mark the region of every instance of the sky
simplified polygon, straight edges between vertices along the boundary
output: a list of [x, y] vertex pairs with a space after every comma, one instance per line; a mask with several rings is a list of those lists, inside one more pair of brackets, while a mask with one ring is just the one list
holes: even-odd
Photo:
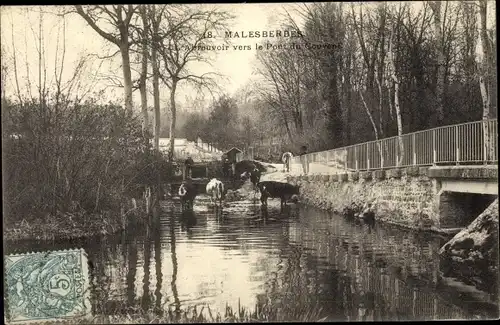
[[[45, 50], [42, 62], [45, 62], [47, 83], [54, 82], [56, 74], [54, 67], [60, 68], [64, 42], [65, 46], [63, 80], [70, 80], [79, 59], [87, 55], [91, 58], [82, 73], [82, 82], [80, 90], [76, 87], [72, 90], [72, 94], [85, 93], [89, 85], [94, 85], [89, 95], [103, 89], [103, 93], [93, 95], [105, 101], [123, 99], [123, 89], [111, 86], [108, 76], [116, 76], [118, 81], [122, 78], [121, 59], [119, 55], [112, 59], [100, 60], [95, 55], [105, 56], [116, 52], [116, 46], [104, 40], [78, 15], [67, 16], [64, 20], [48, 13], [42, 14], [43, 46]], [[39, 64], [38, 41], [40, 15], [38, 7], [15, 7], [1, 6], [1, 38], [2, 60], [6, 60], [8, 69], [7, 94], [12, 93], [16, 88], [13, 77], [14, 69], [13, 59], [15, 54], [19, 84], [21, 89], [25, 89], [28, 82], [27, 71], [29, 71], [32, 92], [37, 93], [35, 86], [38, 82], [38, 68]], [[249, 81], [254, 80], [253, 71], [255, 67], [255, 39], [232, 38], [233, 45], [251, 45], [251, 50], [235, 50], [231, 47], [227, 50], [214, 51], [213, 67], [191, 65], [190, 70], [196, 72], [215, 71], [227, 77], [219, 83], [223, 92], [232, 95], [247, 87]], [[276, 29], [278, 20], [287, 10], [301, 27], [301, 20], [299, 15], [295, 13], [299, 3], [272, 3], [244, 4], [212, 4], [218, 8], [232, 13], [235, 17], [230, 28], [233, 32], [271, 30]], [[182, 85], [178, 91], [177, 100], [181, 107], [194, 109], [193, 101], [199, 94], [191, 88]], [[160, 90], [162, 108], [168, 105], [168, 89], [162, 85]], [[139, 91], [134, 93], [134, 106], [139, 107], [140, 103]], [[206, 95], [200, 106], [208, 106], [211, 98]], [[42, 7], [47, 12], [53, 11], [55, 7]], [[421, 2], [412, 2], [413, 6], [417, 7], [421, 6]], [[495, 10], [490, 10], [490, 18], [495, 16]], [[67, 27], [63, 38], [63, 23]], [[138, 74], [133, 71], [133, 77]], [[152, 97], [148, 102], [152, 104]]]
[[[55, 81], [55, 66], [60, 69], [63, 50], [63, 38], [65, 43], [63, 80], [70, 80], [79, 59], [85, 55], [97, 54], [102, 57], [117, 52], [117, 47], [103, 39], [78, 15], [67, 16], [65, 21], [49, 13], [42, 13], [43, 44], [48, 83]], [[1, 16], [1, 41], [3, 56], [10, 64], [9, 75], [13, 74], [13, 57], [15, 53], [18, 78], [21, 90], [27, 83], [26, 62], [28, 62], [31, 84], [38, 83], [38, 68], [39, 64], [38, 41], [40, 15], [38, 7], [32, 6], [29, 13], [26, 7], [2, 7]], [[225, 76], [221, 83], [222, 92], [232, 94], [245, 85], [252, 75], [255, 52], [254, 40], [232, 38], [232, 45], [252, 45], [252, 50], [235, 50], [231, 47], [227, 50], [215, 51], [212, 67], [191, 65], [190, 71], [213, 70]], [[297, 4], [224, 4], [215, 6], [222, 10], [226, 10], [236, 16], [230, 28], [233, 31], [258, 31], [272, 29], [278, 16], [286, 10], [293, 11]], [[88, 65], [83, 75], [89, 84], [96, 80], [95, 91], [105, 89], [105, 93], [98, 97], [107, 99], [123, 98], [123, 89], [115, 87], [109, 87], [113, 83], [106, 79], [111, 75], [116, 75], [118, 80], [122, 77], [121, 58], [119, 54], [112, 59], [100, 60], [93, 55], [94, 62]], [[190, 101], [198, 96], [189, 87], [181, 87], [176, 101], [188, 106]], [[168, 92], [163, 85], [161, 90], [162, 104], [167, 106]], [[9, 93], [15, 90], [14, 78], [9, 78], [7, 85]], [[139, 106], [140, 99], [138, 91], [134, 93], [135, 106]], [[51, 11], [55, 7], [44, 7], [45, 12]], [[66, 23], [65, 37], [63, 37], [63, 27]]]

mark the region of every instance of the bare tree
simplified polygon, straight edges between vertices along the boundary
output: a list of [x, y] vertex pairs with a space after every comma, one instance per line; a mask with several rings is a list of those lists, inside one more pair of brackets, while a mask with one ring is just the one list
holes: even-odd
[[[124, 84], [125, 105], [125, 109], [131, 113], [133, 109], [132, 92], [132, 80], [130, 62], [130, 48], [131, 44], [130, 37], [130, 28], [132, 18], [138, 7], [130, 5], [92, 6], [87, 6], [75, 5], [76, 11], [101, 37], [114, 44], [118, 47], [122, 58], [122, 68]], [[101, 20], [114, 27], [114, 32], [106, 32], [103, 27], [98, 26]]]
[[143, 122], [142, 127], [143, 135], [146, 136], [147, 131], [149, 127], [148, 104], [147, 99], [147, 91], [146, 87], [147, 83], [148, 63], [149, 54], [148, 41], [149, 21], [146, 10], [146, 6], [142, 5], [139, 9], [143, 25], [143, 30], [141, 34], [142, 40], [141, 74], [140, 75], [139, 86], [141, 97], [141, 108], [143, 116]]
[[401, 167], [404, 157], [404, 146], [402, 137], [403, 131], [402, 117], [399, 99], [400, 94], [399, 91], [400, 82], [399, 80], [395, 62], [394, 46], [393, 45], [395, 29], [399, 27], [404, 10], [400, 3], [396, 20], [393, 25], [390, 37], [389, 46], [389, 59], [391, 75], [394, 87], [394, 105], [396, 114], [398, 135], [399, 151], [399, 160], [396, 164]]
[[[368, 19], [367, 25], [364, 20], [365, 16], [362, 10], [362, 6], [360, 4], [359, 15], [356, 15], [353, 4], [351, 7], [351, 14], [353, 22], [353, 28], [356, 33], [366, 71], [359, 71], [361, 76], [366, 75], [365, 83], [369, 100], [365, 100], [364, 96], [360, 93], [362, 101], [375, 133], [376, 139], [380, 136], [383, 137], [384, 133], [384, 107], [383, 103], [384, 95], [382, 87], [385, 63], [384, 61], [386, 53], [385, 44], [385, 36], [387, 12], [387, 4], [382, 2], [378, 4], [376, 11], [377, 15], [375, 20], [370, 12], [366, 15]], [[375, 121], [376, 117], [372, 110], [372, 105], [378, 108], [378, 123]], [[373, 30], [375, 34], [370, 35], [369, 30]], [[357, 21], [356, 16], [359, 16], [359, 22]]]
[[[293, 104], [293, 96], [290, 96], [290, 85], [292, 84], [288, 78], [292, 76], [283, 70], [291, 62], [283, 62], [282, 57], [269, 55], [259, 51], [257, 57], [263, 68], [257, 70], [265, 79], [266, 84], [263, 84], [260, 88], [261, 93], [270, 106], [277, 109], [281, 117], [281, 121], [284, 125], [291, 143], [294, 143], [294, 137], [292, 136], [289, 119], [290, 112], [290, 108]], [[297, 110], [292, 111], [292, 122], [297, 133], [301, 134], [303, 130], [301, 126], [302, 126], [301, 116]]]
[[13, 56], [12, 54], [13, 62], [13, 66], [12, 66], [14, 73], [14, 78], [16, 89], [17, 96], [20, 104], [24, 103], [23, 102], [23, 97], [22, 99], [19, 83], [18, 73], [17, 64], [17, 57], [14, 33], [14, 26], [13, 22], [14, 20], [11, 15], [11, 29], [12, 35], [11, 33], [12, 41], [12, 46]]
[[[443, 105], [444, 95], [445, 61], [443, 48], [444, 46], [442, 26], [441, 17], [441, 1], [433, 1], [429, 2], [434, 14], [434, 30], [436, 42], [435, 48], [437, 53], [437, 71], [436, 90], [437, 112], [437, 116], [438, 124], [442, 122], [444, 118], [444, 109]], [[446, 14], [443, 19], [446, 21]], [[446, 2], [446, 8], [448, 5]]]
[[485, 147], [485, 159], [488, 160], [493, 159], [494, 150], [491, 139], [488, 120], [490, 117], [491, 95], [489, 91], [489, 83], [490, 81], [489, 72], [491, 68], [490, 61], [490, 52], [487, 31], [487, 0], [479, 0], [478, 3], [479, 7], [478, 10], [479, 18], [478, 16], [479, 28], [479, 40], [480, 52], [478, 53], [479, 69], [478, 68], [479, 76], [479, 82], [483, 105], [482, 115], [483, 121], [483, 131]]
[[[160, 77], [158, 53], [157, 42], [160, 42], [159, 38], [159, 30], [161, 18], [161, 12], [157, 15], [155, 5], [152, 5], [150, 9], [151, 29], [151, 38], [152, 42], [151, 51], [151, 57], [153, 77], [153, 89], [154, 111], [154, 124], [153, 128], [154, 138], [154, 148], [158, 153], [159, 149], [159, 142], [161, 123], [160, 105], [159, 82]], [[161, 9], [164, 10], [164, 7]]]
[[218, 74], [213, 72], [198, 74], [192, 73], [189, 68], [191, 62], [202, 62], [210, 64], [209, 51], [203, 51], [202, 46], [212, 46], [214, 38], [209, 37], [209, 31], [224, 31], [227, 21], [231, 18], [227, 13], [215, 10], [204, 10], [197, 6], [179, 6], [173, 5], [163, 7], [158, 17], [164, 24], [159, 26], [158, 35], [153, 44], [162, 60], [160, 77], [170, 91], [170, 140], [169, 161], [173, 161], [176, 119], [176, 93], [180, 82], [186, 82], [200, 89], [204, 88], [210, 91], [216, 87], [216, 78]]

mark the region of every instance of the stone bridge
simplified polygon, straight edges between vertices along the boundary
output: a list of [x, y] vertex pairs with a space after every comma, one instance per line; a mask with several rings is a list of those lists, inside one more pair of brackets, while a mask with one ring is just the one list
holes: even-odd
[[287, 181], [300, 186], [303, 200], [311, 204], [328, 210], [339, 211], [353, 203], [362, 204], [369, 202], [373, 203], [378, 219], [412, 228], [423, 228], [440, 232], [456, 233], [471, 222], [498, 197], [498, 166], [455, 166], [411, 167], [369, 171], [358, 171], [329, 175], [287, 175]]
[[470, 223], [498, 197], [498, 136], [497, 119], [491, 119], [446, 126], [319, 152], [314, 152], [292, 158], [289, 172], [283, 175], [269, 175], [268, 179], [287, 181], [301, 186], [302, 199], [318, 207], [339, 211], [352, 203], [363, 204], [367, 202], [373, 202], [380, 218], [388, 222], [419, 228], [423, 227], [446, 232], [456, 232]]

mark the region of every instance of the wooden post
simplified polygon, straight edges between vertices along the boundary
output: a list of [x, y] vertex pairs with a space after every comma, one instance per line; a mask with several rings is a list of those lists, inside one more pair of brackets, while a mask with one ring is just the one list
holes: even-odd
[[357, 148], [359, 147], [356, 146], [354, 147], [355, 151], [355, 167], [356, 171], [359, 171], [358, 164], [358, 152]]
[[460, 157], [460, 148], [459, 141], [460, 143], [459, 134], [459, 127], [457, 126], [455, 126], [455, 130], [456, 146], [456, 164], [459, 165]]
[[416, 157], [416, 145], [415, 138], [416, 134], [414, 132], [412, 135], [412, 143], [413, 159], [413, 165], [415, 166], [417, 164]]
[[380, 166], [383, 170], [384, 166], [384, 152], [383, 147], [386, 142], [382, 142], [381, 139], [378, 143], [377, 148], [379, 151], [379, 152], [381, 159], [381, 166]]
[[400, 165], [400, 158], [399, 160], [400, 154], [400, 149], [399, 142], [400, 140], [398, 136], [398, 144], [396, 146], [396, 167], [399, 167]]
[[367, 170], [370, 170], [370, 149], [369, 151], [370, 147], [370, 143], [368, 143], [366, 144], [367, 150]]
[[345, 152], [344, 163], [344, 167], [347, 172], [348, 166], [348, 150], [346, 147]]
[[483, 154], [484, 164], [487, 164], [488, 160], [488, 143], [489, 135], [488, 122], [485, 120], [482, 121], [483, 127]]

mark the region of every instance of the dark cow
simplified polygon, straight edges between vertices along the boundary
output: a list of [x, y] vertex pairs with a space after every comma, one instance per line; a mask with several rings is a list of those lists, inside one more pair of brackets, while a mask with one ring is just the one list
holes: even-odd
[[272, 181], [265, 181], [257, 183], [257, 187], [259, 188], [261, 195], [260, 199], [262, 204], [267, 206], [267, 198], [281, 198], [281, 208], [286, 207], [286, 202], [292, 198], [296, 201], [299, 194], [299, 187], [285, 183]]
[[183, 211], [186, 210], [191, 210], [193, 209], [194, 199], [196, 198], [197, 192], [196, 188], [192, 183], [190, 179], [188, 179], [180, 185], [178, 193], [181, 201], [181, 206]]
[[261, 175], [261, 174], [260, 170], [258, 168], [254, 168], [254, 169], [250, 171], [246, 171], [240, 175], [243, 180], [250, 179], [255, 188], [260, 181]]
[[236, 175], [240, 175], [245, 172], [249, 172], [249, 173], [255, 169], [258, 169], [260, 173], [266, 172], [268, 170], [260, 162], [252, 160], [243, 160], [236, 163], [235, 168]]
[[261, 174], [260, 170], [257, 168], [254, 169], [254, 170], [250, 172], [250, 179], [251, 181], [256, 187], [259, 182], [260, 182]]

